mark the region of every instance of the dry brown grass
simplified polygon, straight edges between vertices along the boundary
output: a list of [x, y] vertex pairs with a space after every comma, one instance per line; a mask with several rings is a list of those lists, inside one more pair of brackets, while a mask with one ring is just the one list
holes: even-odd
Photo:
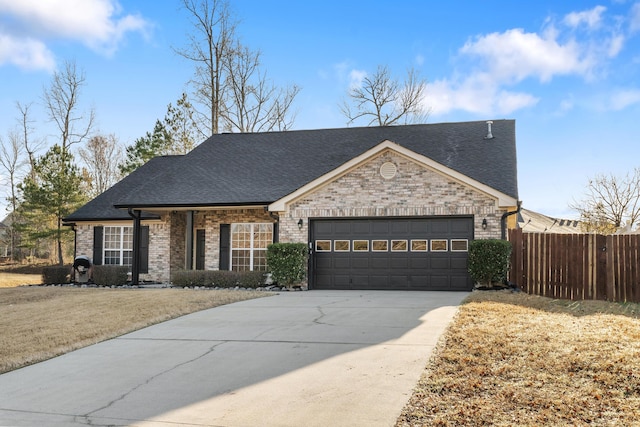
[[0, 288], [13, 287], [28, 284], [38, 284], [42, 283], [41, 274], [22, 274], [18, 273], [4, 272], [0, 271]]
[[0, 289], [0, 373], [40, 361], [153, 324], [203, 309], [268, 295], [260, 292], [236, 291], [202, 291], [167, 289], [91, 289], [48, 287], [17, 287]]
[[396, 426], [620, 426], [640, 426], [640, 305], [610, 303], [598, 301], [576, 302], [564, 301], [507, 292], [475, 292], [463, 304], [398, 421]]

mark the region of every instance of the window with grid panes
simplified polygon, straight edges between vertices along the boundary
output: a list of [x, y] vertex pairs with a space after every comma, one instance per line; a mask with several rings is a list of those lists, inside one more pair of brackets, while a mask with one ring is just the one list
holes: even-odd
[[132, 265], [133, 245], [133, 227], [121, 226], [105, 226], [104, 229], [103, 247], [104, 265], [119, 265], [128, 266]]
[[267, 246], [273, 242], [273, 223], [246, 223], [244, 224], [231, 224], [231, 269], [234, 271], [266, 271], [266, 252]]

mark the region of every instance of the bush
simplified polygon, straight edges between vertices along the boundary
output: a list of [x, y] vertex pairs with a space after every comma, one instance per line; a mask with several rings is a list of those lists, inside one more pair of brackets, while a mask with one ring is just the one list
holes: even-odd
[[308, 251], [306, 243], [275, 243], [268, 246], [266, 256], [268, 269], [272, 276], [273, 281], [281, 285], [290, 286], [302, 282], [306, 277], [306, 268]]
[[111, 265], [97, 265], [93, 267], [93, 282], [98, 285], [103, 286], [118, 286], [125, 285], [128, 280], [129, 267], [125, 266]]
[[60, 284], [69, 283], [70, 279], [71, 266], [48, 266], [42, 268], [42, 284]]
[[255, 289], [264, 285], [265, 272], [261, 271], [250, 271], [240, 272], [221, 270], [181, 270], [173, 272], [171, 280], [173, 286], [182, 287], [196, 286], [230, 288], [237, 287], [251, 288]]
[[509, 269], [510, 258], [512, 249], [510, 242], [504, 240], [492, 239], [478, 240], [470, 242], [468, 257], [468, 270], [474, 282], [483, 286], [491, 287], [493, 284], [502, 283], [506, 280], [506, 276]]

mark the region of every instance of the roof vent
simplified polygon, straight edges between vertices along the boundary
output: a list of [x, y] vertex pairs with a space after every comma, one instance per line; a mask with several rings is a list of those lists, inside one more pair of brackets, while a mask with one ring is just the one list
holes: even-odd
[[380, 171], [380, 175], [385, 179], [391, 179], [395, 176], [397, 172], [397, 168], [395, 164], [390, 162], [386, 162], [381, 166]]
[[493, 123], [493, 121], [487, 121], [488, 131], [487, 135], [483, 138], [486, 139], [492, 139], [495, 137], [492, 135], [491, 126]]

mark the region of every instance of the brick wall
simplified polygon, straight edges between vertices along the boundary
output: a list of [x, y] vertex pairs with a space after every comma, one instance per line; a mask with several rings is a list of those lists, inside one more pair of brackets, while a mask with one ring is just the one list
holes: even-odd
[[[395, 153], [386, 151], [327, 185], [291, 204], [288, 212], [281, 213], [280, 222], [280, 241], [285, 242], [306, 242], [308, 234], [308, 219], [316, 217], [355, 217], [400, 216], [474, 215], [475, 231], [475, 238], [500, 238], [500, 218], [505, 209], [498, 209], [495, 200], [487, 195]], [[396, 175], [390, 179], [383, 178], [380, 173], [381, 166], [387, 162], [392, 162], [397, 168]], [[482, 221], [486, 217], [488, 226], [486, 230], [482, 230]], [[303, 227], [299, 230], [298, 223], [299, 219], [303, 219]]]

